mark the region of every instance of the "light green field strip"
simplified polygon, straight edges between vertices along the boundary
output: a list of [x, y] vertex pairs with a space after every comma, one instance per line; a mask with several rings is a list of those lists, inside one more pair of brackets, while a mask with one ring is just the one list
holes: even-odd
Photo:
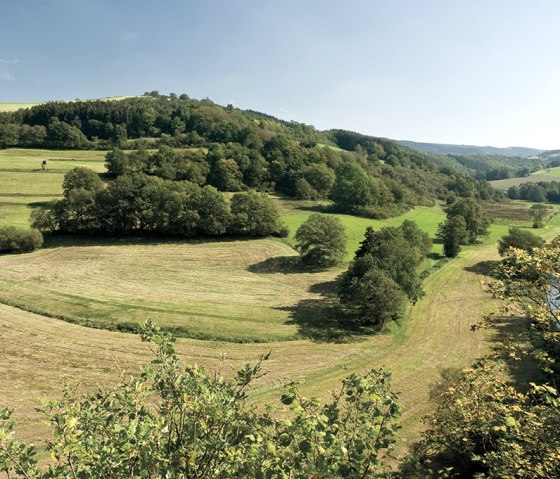
[[[347, 256], [348, 261], [352, 259], [356, 250], [363, 239], [366, 228], [370, 226], [375, 229], [379, 229], [386, 226], [398, 226], [406, 219], [415, 221], [421, 229], [425, 231], [433, 238], [437, 231], [437, 225], [445, 220], [445, 215], [439, 206], [433, 207], [418, 207], [402, 215], [384, 220], [376, 220], [341, 214], [333, 214], [341, 220], [345, 228], [348, 239]], [[290, 232], [290, 239], [293, 243], [295, 233], [299, 227], [312, 213], [311, 211], [291, 210], [286, 210], [283, 215], [283, 219], [289, 228]], [[442, 249], [441, 245], [435, 243], [433, 251], [441, 253]]]
[[15, 196], [20, 195], [31, 196], [62, 195], [62, 184], [65, 173], [59, 173], [47, 171], [28, 172], [0, 171], [0, 196]]
[[560, 181], [560, 167], [553, 167], [555, 168], [551, 168], [534, 173], [532, 176], [547, 177], [551, 177], [558, 181], [559, 179]]
[[7, 171], [11, 172], [28, 171], [38, 172], [42, 173], [42, 161], [46, 159], [48, 171], [63, 173], [75, 167], [86, 167], [100, 173], [106, 171], [105, 164], [105, 159], [106, 151], [46, 150], [16, 149], [8, 149], [6, 150], [0, 150], [0, 171]]
[[4, 102], [0, 102], [0, 111], [3, 112], [9, 112], [16, 111], [23, 108], [30, 108], [37, 105], [42, 104], [40, 103], [20, 103]]

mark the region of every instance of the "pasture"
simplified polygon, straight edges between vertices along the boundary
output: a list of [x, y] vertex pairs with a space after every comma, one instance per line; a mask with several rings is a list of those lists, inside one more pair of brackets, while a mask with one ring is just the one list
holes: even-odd
[[[32, 209], [62, 196], [62, 183], [64, 175], [67, 171], [78, 166], [90, 168], [98, 172], [105, 171], [104, 159], [106, 152], [102, 151], [50, 150], [10, 148], [0, 151], [0, 225], [14, 225], [24, 228], [29, 228], [29, 216]], [[47, 171], [42, 170], [42, 160], [47, 160]]]
[[26, 103], [6, 102], [0, 102], [0, 112], [11, 112], [16, 111], [20, 109], [23, 109], [30, 108], [36, 105], [41, 104], [40, 102], [32, 103]]
[[[404, 408], [398, 451], [403, 454], [422, 428], [421, 418], [433, 408], [428, 399], [429, 388], [444, 367], [465, 367], [490, 348], [495, 334], [490, 331], [472, 333], [469, 327], [498, 305], [483, 289], [484, 266], [497, 258], [495, 241], [507, 232], [507, 221], [492, 226], [489, 238], [482, 244], [470, 247], [425, 279], [426, 296], [408, 310], [405, 320], [376, 335], [349, 334], [334, 321], [333, 282], [344, 267], [317, 273], [299, 269], [291, 243], [296, 229], [313, 212], [310, 204], [278, 199], [292, 238], [277, 239], [201, 241], [167, 241], [81, 238], [75, 237], [51, 239], [44, 249], [25, 255], [0, 255], [0, 327], [4, 344], [0, 351], [0, 406], [11, 405], [23, 427], [22, 436], [30, 440], [45, 437], [46, 429], [35, 410], [43, 396], [59, 397], [64, 382], [82, 382], [82, 388], [117, 381], [121, 368], [134, 373], [139, 363], [148, 359], [147, 349], [135, 335], [81, 326], [125, 330], [150, 318], [185, 337], [176, 343], [182, 358], [231, 375], [232, 368], [254, 360], [261, 354], [272, 350], [272, 358], [264, 365], [268, 373], [251, 394], [258, 405], [277, 401], [285, 382], [300, 378], [305, 394], [324, 396], [351, 372], [383, 367], [391, 371]], [[61, 195], [62, 174], [80, 162], [91, 164], [102, 172], [104, 152], [48, 152], [50, 161], [58, 158], [57, 172], [34, 171], [33, 165], [45, 151], [7, 150], [0, 152], [0, 224], [25, 224], [32, 207]], [[399, 225], [405, 219], [412, 219], [433, 236], [445, 215], [440, 207], [418, 208], [403, 215], [383, 221], [339, 215], [349, 236], [347, 260], [351, 258], [367, 226]], [[548, 238], [558, 230], [557, 217], [544, 229]], [[441, 244], [434, 244], [434, 252], [441, 252]]]
[[538, 172], [538, 176], [546, 177], [550, 177], [558, 181], [560, 180], [560, 167], [552, 167], [554, 168], [549, 168]]
[[534, 183], [543, 181], [545, 182], [554, 181], [555, 177], [554, 176], [543, 174], [546, 173], [542, 170], [529, 176], [525, 177], [512, 178], [492, 181], [489, 182], [494, 188], [502, 190], [506, 190], [513, 186], [518, 186], [525, 183]]

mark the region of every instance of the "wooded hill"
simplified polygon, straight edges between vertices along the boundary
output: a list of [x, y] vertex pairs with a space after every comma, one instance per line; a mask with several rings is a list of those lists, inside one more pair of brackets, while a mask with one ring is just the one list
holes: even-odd
[[[332, 199], [337, 210], [373, 217], [382, 217], [399, 213], [417, 205], [430, 205], [437, 201], [465, 197], [489, 200], [503, 198], [486, 182], [473, 177], [448, 159], [401, 148], [394, 142], [342, 130], [320, 131], [309, 125], [284, 121], [262, 113], [217, 105], [209, 100], [194, 100], [185, 95], [163, 96], [153, 92], [144, 96], [109, 102], [100, 101], [52, 102], [13, 112], [0, 113], [0, 147], [33, 147], [67, 149], [115, 149], [108, 163], [110, 173], [114, 176], [130, 173], [158, 176], [166, 180], [187, 181], [201, 186], [210, 185], [221, 191], [240, 191], [251, 189], [274, 192], [303, 199]], [[136, 151], [119, 154], [119, 149]]]

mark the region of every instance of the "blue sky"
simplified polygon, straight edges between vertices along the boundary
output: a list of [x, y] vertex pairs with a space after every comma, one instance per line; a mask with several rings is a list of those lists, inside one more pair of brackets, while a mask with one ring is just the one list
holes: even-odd
[[281, 0], [154, 0], [0, 0], [0, 101], [23, 102], [142, 94], [146, 91], [185, 93], [194, 98], [209, 98], [222, 105], [227, 103], [314, 125], [319, 129], [342, 128], [396, 139], [501, 146], [528, 146], [546, 149], [560, 147], [560, 36], [557, 25], [560, 18], [560, 2], [553, 0], [344, 0]]

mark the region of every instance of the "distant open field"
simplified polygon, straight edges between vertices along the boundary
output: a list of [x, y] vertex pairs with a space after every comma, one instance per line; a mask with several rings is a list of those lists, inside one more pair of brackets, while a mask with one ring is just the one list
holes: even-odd
[[556, 167], [552, 168], [549, 168], [545, 170], [538, 172], [538, 176], [546, 177], [550, 177], [556, 180], [560, 180], [560, 167]]
[[[0, 102], [0, 112], [9, 112], [16, 111], [23, 108], [30, 108], [34, 106], [42, 104], [43, 102], [19, 103], [17, 102]], [[136, 96], [119, 96], [115, 97], [109, 97], [92, 100], [80, 100], [83, 101], [93, 101], [97, 100], [108, 101], [118, 101], [129, 98], [138, 97]], [[75, 101], [73, 100], [66, 100], [69, 101]], [[80, 101], [79, 99], [76, 101]]]
[[[29, 216], [33, 208], [52, 200], [62, 195], [62, 185], [64, 174], [71, 169], [77, 167], [86, 167], [98, 172], [105, 171], [105, 151], [57, 150], [25, 149], [12, 148], [0, 150], [0, 225], [12, 224], [25, 228], [29, 227]], [[47, 160], [47, 172], [42, 170], [42, 160]]]
[[490, 183], [494, 188], [502, 190], [506, 190], [512, 186], [517, 186], [524, 183], [532, 183], [544, 181], [546, 182], [551, 181], [558, 180], [558, 177], [555, 178], [554, 176], [545, 174], [544, 170], [531, 175], [526, 177], [512, 178], [507, 179], [490, 181]]
[[0, 102], [0, 112], [9, 112], [16, 111], [23, 108], [29, 108], [36, 105], [41, 104], [40, 102], [34, 103], [20, 103], [4, 102]]
[[512, 186], [517, 186], [524, 183], [535, 182], [539, 182], [560, 181], [560, 167], [556, 167], [538, 171], [534, 173], [527, 177], [514, 178], [499, 180], [492, 181], [490, 182], [492, 186], [498, 189], [506, 190]]

